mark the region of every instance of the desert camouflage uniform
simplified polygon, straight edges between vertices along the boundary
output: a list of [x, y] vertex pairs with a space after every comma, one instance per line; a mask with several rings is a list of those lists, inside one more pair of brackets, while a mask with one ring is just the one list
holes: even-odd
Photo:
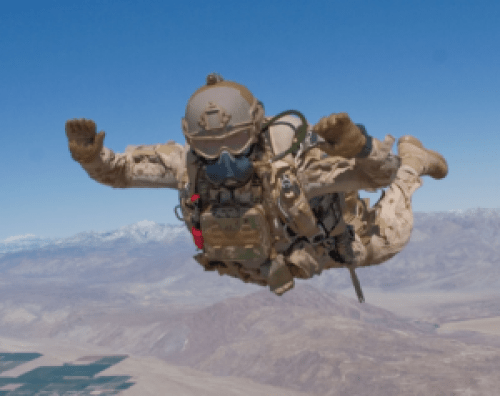
[[[420, 176], [428, 175], [436, 179], [444, 178], [448, 171], [446, 161], [439, 153], [425, 149], [419, 140], [411, 136], [404, 136], [398, 140], [398, 156], [391, 151], [395, 138], [388, 134], [383, 141], [372, 138], [362, 124], [354, 124], [346, 113], [330, 114], [311, 127], [300, 112], [290, 110], [266, 119], [263, 105], [244, 85], [224, 80], [219, 74], [213, 73], [207, 76], [206, 84], [198, 89], [189, 99], [181, 125], [186, 141], [184, 147], [172, 141], [163, 144], [128, 147], [124, 154], [116, 154], [103, 146], [104, 132], [96, 133], [95, 122], [83, 119], [67, 121], [66, 130], [71, 154], [96, 181], [114, 187], [174, 188], [179, 191], [181, 218], [193, 235], [194, 242], [202, 252], [193, 257], [207, 270], [212, 270], [261, 285], [268, 285], [273, 292], [280, 295], [293, 287], [295, 278], [307, 279], [329, 268], [348, 267], [359, 299], [364, 300], [354, 268], [382, 263], [395, 255], [408, 243], [413, 225], [411, 196], [422, 183]], [[380, 200], [371, 208], [367, 199], [360, 199], [358, 190], [373, 190], [386, 188]]]
[[[422, 183], [421, 179], [415, 170], [408, 166], [401, 166], [401, 160], [391, 150], [395, 140], [390, 134], [382, 141], [373, 138], [372, 150], [366, 158], [346, 158], [329, 156], [318, 147], [313, 147], [294, 158], [289, 154], [283, 159], [294, 162], [297, 172], [297, 177], [308, 199], [331, 193], [342, 193], [346, 199], [343, 213], [344, 221], [354, 226], [355, 238], [353, 245], [355, 258], [354, 265], [358, 267], [382, 263], [396, 254], [408, 243], [413, 225], [413, 218], [411, 206], [411, 196]], [[91, 162], [81, 164], [91, 178], [103, 184], [117, 188], [141, 187], [146, 188], [164, 188], [183, 189], [186, 172], [186, 163], [189, 159], [190, 148], [171, 141], [165, 144], [133, 146], [129, 146], [124, 153], [115, 153], [104, 146], [98, 156]], [[300, 264], [306, 273], [299, 277], [309, 277], [320, 273], [324, 269], [343, 266], [333, 260], [321, 246], [315, 246], [305, 243], [299, 243], [287, 259]], [[373, 190], [387, 187], [381, 198], [371, 209], [367, 199], [360, 199], [358, 190]], [[285, 135], [281, 129], [275, 136]], [[292, 124], [297, 126], [297, 120], [292, 119]], [[260, 279], [259, 284], [266, 284]], [[277, 130], [280, 126], [271, 127]]]

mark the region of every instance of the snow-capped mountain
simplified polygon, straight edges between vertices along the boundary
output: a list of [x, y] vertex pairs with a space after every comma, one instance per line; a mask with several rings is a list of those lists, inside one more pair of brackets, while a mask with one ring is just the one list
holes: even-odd
[[[41, 238], [31, 234], [10, 237], [0, 242], [0, 254], [54, 247], [55, 248], [70, 246], [89, 246], [115, 242], [121, 240], [134, 244], [140, 244], [150, 242], [171, 242], [178, 237], [192, 238], [184, 225], [159, 224], [153, 221], [143, 220], [134, 224], [126, 225], [116, 230], [104, 232], [82, 232], [67, 238]], [[444, 221], [450, 221], [465, 227], [478, 229], [487, 224], [496, 228], [500, 225], [500, 208], [475, 208], [464, 210], [453, 210], [445, 212], [414, 212], [416, 230], [422, 224], [428, 222], [437, 223]]]
[[415, 212], [415, 217], [422, 217], [438, 219], [447, 218], [447, 219], [458, 218], [472, 218], [477, 219], [481, 218], [486, 219], [493, 219], [500, 220], [500, 208], [470, 208], [465, 210], [454, 210], [438, 212]]
[[[33, 283], [39, 286], [46, 282], [60, 282], [65, 285], [79, 284], [97, 286], [101, 284], [105, 293], [109, 293], [108, 287], [122, 285], [130, 296], [136, 288], [132, 285], [139, 284], [138, 290], [155, 290], [162, 293], [168, 281], [168, 293], [190, 293], [199, 297], [212, 293], [219, 296], [223, 294], [222, 289], [232, 293], [250, 290], [252, 285], [243, 286], [241, 281], [220, 276], [213, 272], [208, 273], [193, 259], [196, 249], [190, 232], [182, 225], [165, 225], [145, 220], [110, 232], [84, 232], [71, 237], [57, 240], [44, 240], [28, 235], [10, 238], [0, 244], [0, 283], [26, 285]], [[458, 213], [449, 212], [427, 213], [415, 213], [414, 227], [410, 241], [401, 252], [383, 264], [359, 269], [358, 276], [363, 286], [393, 291], [448, 290], [500, 290], [500, 210], [479, 209]], [[324, 290], [339, 290], [352, 287], [348, 271], [342, 270], [325, 270], [321, 275], [306, 282]]]
[[[128, 240], [132, 243], [144, 243], [154, 241], [170, 242], [179, 237], [192, 238], [184, 225], [159, 224], [152, 221], [143, 220], [134, 224], [128, 225], [112, 231], [102, 232], [83, 232], [67, 238], [56, 239], [52, 238], [41, 238], [31, 234], [10, 237], [0, 242], [0, 254], [5, 253], [32, 250], [51, 246], [58, 247], [81, 245], [86, 246], [95, 245], [117, 241], [121, 239]], [[434, 221], [438, 222], [444, 220], [462, 223], [462, 225], [476, 225], [493, 222], [500, 225], [500, 208], [474, 208], [465, 210], [454, 210], [443, 212], [415, 212], [414, 215], [416, 228], [421, 222]]]
[[30, 250], [41, 248], [45, 246], [49, 245], [56, 240], [49, 238], [41, 238], [31, 234], [26, 235], [16, 236], [10, 237], [0, 242], [0, 253], [15, 252], [15, 251]]
[[171, 225], [159, 224], [152, 221], [144, 220], [133, 224], [125, 226], [113, 231], [105, 232], [83, 232], [67, 238], [56, 239], [52, 238], [39, 238], [32, 234], [10, 237], [0, 242], [0, 253], [8, 253], [21, 251], [32, 250], [48, 247], [84, 246], [97, 245], [117, 241], [121, 239], [126, 240], [131, 243], [139, 244], [154, 241], [170, 242], [179, 237], [190, 237], [189, 233], [184, 225]]
[[152, 221], [144, 220], [137, 223], [125, 226], [113, 231], [107, 232], [83, 232], [67, 238], [56, 241], [54, 244], [59, 246], [64, 245], [88, 245], [97, 243], [112, 242], [121, 239], [128, 239], [136, 243], [143, 243], [151, 241], [170, 241], [179, 236], [186, 235], [190, 235], [184, 225], [173, 225], [159, 224]]

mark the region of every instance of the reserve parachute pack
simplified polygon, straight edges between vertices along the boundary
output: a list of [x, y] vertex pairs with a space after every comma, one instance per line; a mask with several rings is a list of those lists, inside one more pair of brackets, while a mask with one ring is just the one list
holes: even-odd
[[[261, 129], [263, 151], [254, 161], [254, 174], [244, 186], [236, 188], [215, 187], [208, 181], [199, 158], [191, 151], [187, 151], [185, 173], [179, 191], [180, 204], [174, 209], [178, 219], [185, 222], [200, 252], [194, 258], [207, 270], [217, 270], [221, 275], [225, 274], [264, 286], [268, 285], [278, 296], [293, 287], [293, 277], [308, 278], [322, 271], [314, 259], [304, 260], [298, 250], [309, 251], [319, 245], [328, 252], [332, 262], [327, 268], [346, 266], [350, 270], [351, 278], [360, 302], [365, 301], [353, 266], [354, 254], [352, 248], [354, 237], [353, 227], [345, 223], [343, 216], [345, 198], [343, 193], [333, 193], [307, 200], [296, 175], [294, 157], [300, 149], [303, 153], [307, 133], [310, 141], [312, 131], [308, 132], [305, 117], [298, 111], [290, 110], [281, 113], [264, 123]], [[290, 114], [298, 115], [302, 124], [297, 128], [294, 124], [295, 134], [281, 135], [274, 124]], [[285, 150], [277, 148], [277, 140], [289, 147]], [[288, 122], [296, 118], [287, 117]], [[182, 216], [177, 212], [180, 207]]]

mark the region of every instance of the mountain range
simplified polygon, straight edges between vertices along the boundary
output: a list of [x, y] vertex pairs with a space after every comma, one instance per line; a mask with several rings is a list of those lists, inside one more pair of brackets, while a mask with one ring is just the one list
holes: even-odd
[[[196, 252], [191, 236], [184, 225], [173, 226], [144, 221], [109, 232], [85, 232], [65, 239], [9, 238], [0, 245], [0, 343], [4, 337], [36, 342], [47, 355], [59, 353], [57, 345], [91, 346], [92, 350], [131, 356], [129, 365], [119, 365], [136, 385], [123, 392], [124, 396], [136, 394], [133, 390], [153, 389], [142, 378], [152, 379], [138, 369], [145, 363], [155, 373], [155, 390], [176, 383], [175, 376], [161, 376], [161, 370], [177, 373], [177, 382], [185, 390], [177, 396], [200, 394], [204, 380], [216, 384], [205, 375], [227, 378], [226, 386], [235, 386], [230, 393], [218, 388], [206, 394], [237, 394], [236, 389], [253, 388], [247, 394], [268, 394], [271, 388], [277, 394], [331, 396], [349, 394], [394, 395], [495, 395], [500, 386], [496, 369], [500, 364], [500, 338], [469, 331], [440, 334], [439, 330], [449, 323], [464, 323], [471, 319], [500, 317], [497, 291], [500, 284], [500, 211], [481, 209], [465, 212], [416, 213], [412, 238], [403, 251], [384, 264], [356, 270], [365, 290], [366, 303], [360, 305], [355, 298], [348, 272], [344, 270], [329, 270], [310, 280], [298, 280], [294, 289], [278, 297], [265, 288], [203, 270], [192, 257]], [[401, 304], [400, 315], [370, 303], [376, 291]], [[422, 313], [415, 317], [407, 307], [425, 294], [432, 298], [420, 307]], [[200, 382], [190, 391], [189, 383], [197, 374]]]
[[[83, 232], [68, 238], [58, 239], [41, 239], [31, 236], [23, 238], [12, 237], [0, 243], [0, 274], [7, 278], [32, 277], [36, 275], [38, 279], [62, 279], [98, 284], [104, 282], [148, 282], [148, 289], [162, 288], [166, 281], [173, 290], [193, 291], [193, 286], [199, 292], [215, 283], [219, 286], [218, 275], [204, 273], [192, 257], [196, 252], [192, 237], [184, 225], [165, 225], [146, 220], [108, 232]], [[403, 251], [381, 265], [357, 269], [362, 286], [388, 291], [457, 290], [469, 291], [500, 290], [500, 209], [475, 209], [461, 212], [414, 213], [414, 227], [410, 241]], [[306, 282], [321, 289], [333, 291], [352, 287], [347, 270], [329, 270]], [[251, 286], [223, 276], [223, 284], [231, 288], [237, 294], [259, 290]]]
[[167, 242], [181, 235], [186, 236], [190, 235], [184, 225], [170, 225], [158, 224], [152, 221], [144, 220], [134, 224], [128, 225], [116, 230], [108, 232], [82, 232], [67, 238], [41, 238], [31, 234], [20, 236], [12, 236], [0, 242], [0, 254], [5, 253], [30, 250], [38, 249], [46, 247], [52, 247], [85, 246], [89, 246], [112, 242], [122, 239], [126, 239], [134, 243], [144, 243], [154, 241], [158, 242], [162, 241]]

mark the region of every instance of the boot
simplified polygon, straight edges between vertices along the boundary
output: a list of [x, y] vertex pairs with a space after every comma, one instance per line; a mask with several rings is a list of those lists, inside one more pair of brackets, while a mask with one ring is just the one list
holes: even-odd
[[425, 149], [419, 140], [412, 136], [407, 135], [400, 138], [398, 142], [398, 152], [402, 161], [401, 165], [407, 165], [414, 169], [420, 176], [428, 175], [435, 179], [442, 179], [448, 174], [448, 166], [446, 161], [443, 156], [435, 151]]

